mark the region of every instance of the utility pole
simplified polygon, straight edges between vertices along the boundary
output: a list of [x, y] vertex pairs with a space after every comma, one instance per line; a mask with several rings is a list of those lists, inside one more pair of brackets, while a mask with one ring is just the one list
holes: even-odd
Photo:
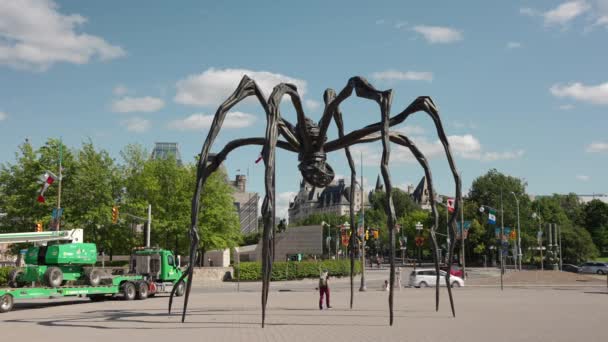
[[59, 161], [58, 165], [59, 169], [58, 175], [59, 181], [58, 186], [57, 207], [57, 215], [56, 220], [55, 231], [59, 231], [60, 229], [61, 215], [61, 202], [62, 180], [62, 139], [60, 139], [59, 144]]
[[360, 289], [358, 290], [362, 292], [366, 291], [365, 267], [366, 267], [365, 249], [366, 245], [365, 232], [364, 198], [363, 181], [363, 161], [362, 152], [360, 152], [361, 166], [361, 185], [360, 183], [361, 191], [361, 217], [363, 233], [361, 238], [362, 240], [361, 263], [362, 267]]
[[563, 266], [562, 251], [561, 234], [561, 227], [556, 225], [557, 230], [558, 228], [559, 234], [559, 253], [560, 271], [563, 271]]
[[521, 239], [520, 222], [519, 205], [519, 201], [516, 194], [512, 191], [510, 192], [512, 193], [516, 201], [517, 209], [517, 225], [518, 223], [517, 230], [517, 238], [518, 254], [517, 256], [519, 269], [521, 272], [522, 268], [522, 258]]
[[465, 253], [465, 237], [464, 230], [465, 232], [464, 225], [464, 201], [462, 201], [461, 206], [461, 249], [462, 261], [463, 279], [467, 280], [466, 279], [466, 272]]
[[501, 189], [500, 195], [501, 207], [501, 242], [500, 240], [501, 245], [499, 247], [500, 254], [501, 270], [501, 290], [503, 290], [503, 276], [505, 271], [504, 264], [504, 257], [502, 245], [502, 240], [504, 236], [504, 215], [503, 200], [503, 196], [502, 187]]
[[150, 247], [151, 226], [151, 204], [149, 204], [148, 209], [147, 227], [146, 236], [146, 247]]

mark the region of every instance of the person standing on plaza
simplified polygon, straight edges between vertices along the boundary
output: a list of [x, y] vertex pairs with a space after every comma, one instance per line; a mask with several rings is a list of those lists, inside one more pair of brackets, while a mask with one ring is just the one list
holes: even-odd
[[325, 295], [326, 306], [328, 309], [331, 308], [330, 303], [330, 292], [328, 283], [329, 273], [328, 275], [328, 270], [324, 270], [321, 274], [319, 280], [319, 290], [320, 294], [319, 303], [319, 309], [322, 310], [323, 308], [322, 304], [324, 295]]

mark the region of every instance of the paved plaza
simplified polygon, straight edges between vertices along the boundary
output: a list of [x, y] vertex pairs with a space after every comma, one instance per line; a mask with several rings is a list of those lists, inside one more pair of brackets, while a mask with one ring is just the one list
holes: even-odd
[[[64, 341], [86, 340], [105, 341], [135, 340], [140, 341], [261, 341], [490, 341], [605, 341], [608, 321], [608, 293], [605, 282], [558, 284], [554, 286], [523, 285], [507, 287], [501, 292], [499, 287], [489, 285], [469, 286], [454, 290], [457, 313], [456, 319], [451, 316], [446, 288], [442, 289], [439, 313], [434, 310], [434, 290], [407, 288], [396, 291], [395, 306], [395, 323], [391, 328], [388, 324], [388, 293], [379, 290], [379, 284], [385, 273], [370, 273], [370, 287], [366, 293], [356, 292], [354, 309], [349, 309], [346, 279], [335, 280], [331, 295], [332, 309], [320, 311], [313, 280], [274, 283], [270, 294], [266, 328], [260, 327], [261, 317], [259, 283], [243, 283], [237, 293], [235, 284], [223, 284], [216, 286], [197, 286], [193, 291], [186, 323], [181, 324], [179, 314], [167, 315], [168, 297], [151, 298], [144, 301], [131, 301], [113, 300], [100, 303], [93, 303], [84, 298], [20, 302], [13, 312], [0, 315], [3, 341], [25, 340]], [[184, 302], [180, 297], [174, 307], [179, 310]]]

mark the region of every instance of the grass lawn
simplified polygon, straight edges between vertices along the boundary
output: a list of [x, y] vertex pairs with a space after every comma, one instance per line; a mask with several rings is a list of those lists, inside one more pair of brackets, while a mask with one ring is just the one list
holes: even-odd
[[608, 262], [608, 257], [599, 257], [601, 258], [597, 258], [596, 261], [603, 262]]

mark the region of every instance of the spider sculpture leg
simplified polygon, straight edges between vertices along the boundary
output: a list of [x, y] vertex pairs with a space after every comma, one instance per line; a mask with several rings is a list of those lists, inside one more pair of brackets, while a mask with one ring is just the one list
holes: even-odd
[[[355, 258], [356, 238], [355, 212], [354, 205], [356, 176], [355, 165], [349, 148], [347, 145], [344, 149], [351, 173], [350, 189], [349, 194], [349, 214], [351, 230], [351, 237], [349, 241], [350, 259], [350, 307], [352, 310], [354, 298], [354, 283], [355, 263], [354, 256]], [[342, 114], [337, 105], [333, 115], [333, 116], [337, 126], [339, 138], [343, 138], [344, 134], [344, 126], [342, 118]], [[327, 89], [324, 94], [324, 99], [326, 107], [336, 96], [335, 91], [332, 89]], [[361, 205], [363, 205], [363, 198], [361, 198]], [[366, 267], [363, 263], [361, 267]]]
[[454, 211], [450, 217], [447, 224], [452, 229], [447, 233], [451, 236], [448, 255], [447, 270], [445, 278], [453, 316], [455, 317], [455, 310], [451, 287], [449, 282], [452, 264], [453, 252], [455, 246], [456, 224], [456, 217], [462, 203], [461, 182], [461, 178], [457, 170], [449, 144], [449, 142], [441, 121], [438, 110], [430, 97], [423, 96], [418, 98], [401, 113], [392, 118], [396, 122], [400, 122], [404, 120], [411, 114], [417, 111], [425, 111], [432, 119], [436, 128], [439, 137], [444, 149], [455, 183], [455, 195]]
[[[331, 141], [325, 144], [325, 151], [333, 151], [355, 143], [369, 135], [383, 130], [388, 120], [388, 126], [391, 127], [402, 122], [410, 115], [419, 111], [424, 111], [433, 119], [439, 138], [443, 146], [455, 181], [456, 199], [454, 206], [456, 211], [449, 219], [448, 223], [455, 232], [455, 213], [458, 212], [462, 198], [461, 195], [461, 182], [450, 150], [449, 143], [441, 122], [438, 111], [430, 97], [423, 96], [418, 98], [403, 111], [390, 119], [375, 123], [345, 135], [342, 139]], [[380, 92], [374, 89], [365, 79], [358, 77], [354, 77], [349, 80], [347, 85], [338, 95], [334, 101], [327, 106], [320, 124], [322, 133], [325, 134], [328, 125], [330, 120], [329, 115], [339, 103], [348, 97], [355, 89], [357, 96], [372, 99], [380, 104]], [[453, 300], [451, 290], [448, 286], [448, 292], [453, 315], [455, 315]], [[445, 279], [449, 279], [449, 274], [451, 270], [451, 263], [448, 263], [448, 273]], [[389, 216], [390, 206], [387, 202], [387, 216]], [[389, 303], [391, 298], [389, 294]]]
[[[426, 158], [424, 155], [412, 141], [404, 135], [396, 134], [391, 136], [391, 141], [407, 148], [411, 151], [423, 169], [425, 173], [430, 198], [435, 198], [435, 195], [430, 167]], [[435, 201], [431, 201], [431, 209], [434, 220], [434, 224], [430, 229], [431, 238], [434, 257], [434, 263], [436, 271], [436, 286], [435, 290], [436, 298], [436, 311], [438, 311], [439, 303], [439, 293], [440, 295], [439, 286], [440, 277], [439, 266], [439, 257], [438, 253], [439, 249], [436, 237], [436, 230], [439, 220]]]
[[[182, 315], [182, 321], [184, 323], [193, 279], [194, 262], [196, 258], [196, 253], [200, 239], [198, 232], [198, 216], [200, 208], [200, 196], [205, 183], [209, 175], [206, 167], [209, 160], [209, 152], [212, 145], [220, 130], [227, 113], [233, 106], [248, 96], [255, 95], [263, 106], [268, 116], [269, 112], [264, 98], [260, 90], [255, 83], [255, 82], [246, 76], [244, 76], [236, 90], [217, 110], [212, 124], [207, 137], [201, 151], [197, 168], [197, 175], [195, 192], [192, 200], [191, 213], [191, 226], [189, 231], [189, 235], [191, 240], [189, 258], [189, 263], [186, 271], [180, 280], [187, 278], [186, 290]], [[171, 293], [170, 307], [172, 303], [172, 299], [175, 294], [175, 287]], [[267, 154], [269, 148], [265, 148]], [[265, 145], [269, 145], [267, 140]]]

